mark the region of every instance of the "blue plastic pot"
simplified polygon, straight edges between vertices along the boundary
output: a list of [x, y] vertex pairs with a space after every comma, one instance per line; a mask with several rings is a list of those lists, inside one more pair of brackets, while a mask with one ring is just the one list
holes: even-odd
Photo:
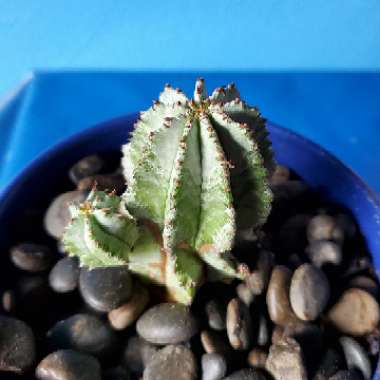
[[[80, 158], [88, 154], [119, 150], [122, 144], [127, 141], [134, 122], [137, 118], [137, 114], [131, 114], [125, 117], [104, 123], [75, 135], [54, 146], [36, 159], [7, 187], [0, 197], [0, 247], [4, 253], [11, 241], [18, 241], [18, 230], [24, 211], [32, 206], [36, 208], [46, 208], [52, 198], [62, 191], [62, 180], [70, 166]], [[281, 163], [293, 169], [310, 185], [320, 191], [331, 200], [349, 209], [355, 217], [366, 240], [369, 250], [372, 254], [377, 271], [380, 271], [380, 201], [376, 194], [357, 176], [349, 169], [324, 149], [296, 134], [275, 125], [269, 125], [270, 137], [273, 143], [276, 159]], [[373, 378], [380, 380], [380, 367]], [[6, 278], [8, 274], [4, 273], [0, 278]]]

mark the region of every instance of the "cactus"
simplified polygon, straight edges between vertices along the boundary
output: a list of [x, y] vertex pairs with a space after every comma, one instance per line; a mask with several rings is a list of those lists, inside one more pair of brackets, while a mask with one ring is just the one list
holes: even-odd
[[157, 101], [146, 111], [141, 113], [129, 142], [123, 146], [123, 168], [128, 190], [121, 197], [93, 190], [84, 204], [72, 208], [72, 221], [65, 231], [64, 242], [68, 253], [79, 256], [82, 264], [91, 267], [119, 265], [128, 265], [131, 271], [151, 281], [166, 286], [169, 293], [175, 300], [187, 304], [191, 303], [197, 289], [206, 279], [230, 280], [234, 278], [243, 278], [247, 273], [247, 266], [237, 263], [231, 253], [236, 237], [248, 232], [254, 232], [265, 222], [270, 210], [272, 196], [267, 181], [273, 167], [273, 156], [265, 125], [257, 109], [249, 106], [243, 101], [234, 85], [217, 88], [208, 98], [203, 79], [197, 79], [193, 99], [189, 101], [184, 93], [167, 85]]

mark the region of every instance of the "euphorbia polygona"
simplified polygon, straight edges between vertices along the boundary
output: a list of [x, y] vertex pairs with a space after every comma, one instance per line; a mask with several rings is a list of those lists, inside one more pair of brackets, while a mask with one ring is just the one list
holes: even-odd
[[165, 286], [173, 299], [186, 304], [191, 303], [197, 288], [207, 279], [230, 280], [234, 278], [244, 278], [248, 268], [243, 264], [238, 264], [230, 253], [236, 239], [249, 231], [254, 232], [265, 222], [270, 210], [272, 195], [268, 185], [268, 178], [273, 166], [273, 156], [264, 120], [256, 108], [250, 107], [243, 101], [234, 85], [217, 88], [209, 98], [206, 94], [203, 79], [197, 79], [193, 100], [189, 100], [184, 93], [167, 85], [157, 101], [146, 111], [141, 113], [129, 142], [123, 148], [124, 157], [122, 161], [127, 188], [122, 197], [93, 190], [84, 204], [72, 208], [72, 220], [64, 235], [66, 250], [71, 254], [79, 256], [82, 265], [93, 267], [127, 265], [131, 271], [151, 281]]

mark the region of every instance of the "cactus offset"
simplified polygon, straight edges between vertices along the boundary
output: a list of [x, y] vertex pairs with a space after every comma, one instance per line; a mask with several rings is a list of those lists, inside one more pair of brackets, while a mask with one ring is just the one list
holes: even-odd
[[123, 147], [123, 168], [128, 187], [121, 199], [114, 195], [93, 191], [85, 203], [72, 209], [73, 220], [66, 230], [64, 241], [69, 252], [80, 257], [82, 264], [91, 267], [113, 265], [128, 265], [131, 271], [166, 287], [173, 298], [180, 302], [191, 303], [197, 289], [206, 278], [225, 280], [244, 277], [246, 270], [244, 265], [239, 265], [230, 253], [236, 237], [247, 231], [253, 232], [264, 223], [269, 213], [272, 197], [267, 181], [273, 166], [273, 156], [264, 121], [259, 112], [242, 101], [236, 88], [232, 85], [217, 89], [208, 98], [202, 79], [197, 79], [193, 100], [189, 100], [182, 92], [167, 85], [151, 108], [141, 114], [135, 126], [130, 142]]

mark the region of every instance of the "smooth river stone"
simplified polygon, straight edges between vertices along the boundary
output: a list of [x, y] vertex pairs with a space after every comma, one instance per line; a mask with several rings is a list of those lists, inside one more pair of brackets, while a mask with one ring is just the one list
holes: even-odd
[[210, 354], [205, 353], [201, 358], [202, 374], [202, 380], [221, 380], [225, 376], [227, 369], [227, 364], [225, 358], [221, 355], [216, 353]]
[[266, 380], [266, 377], [260, 372], [252, 368], [244, 368], [233, 373], [224, 379], [225, 380]]
[[191, 350], [181, 345], [169, 345], [159, 351], [154, 355], [144, 371], [143, 376], [143, 380], [166, 380], [170, 379], [175, 380], [195, 380], [197, 377], [197, 366], [195, 358]]
[[106, 267], [90, 269], [82, 268], [80, 272], [79, 283], [80, 291], [83, 298], [87, 304], [96, 310], [102, 312], [108, 312], [120, 306], [127, 301], [128, 301], [132, 293], [132, 282], [130, 274], [126, 266], [118, 266], [116, 267]]
[[144, 339], [149, 342], [162, 345], [169, 344], [175, 344], [188, 341], [190, 338], [198, 332], [198, 323], [187, 306], [175, 303], [163, 303], [154, 306], [146, 311], [138, 320], [136, 327], [138, 334]]
[[246, 350], [250, 347], [252, 339], [252, 323], [248, 307], [242, 302], [237, 298], [233, 298], [229, 303], [227, 309], [226, 323], [227, 329], [227, 333], [229, 341], [232, 347], [236, 350]]
[[328, 280], [324, 273], [319, 269], [310, 264], [306, 263], [297, 268], [291, 280], [290, 291], [290, 299], [291, 307], [299, 319], [306, 321], [312, 321], [317, 319], [327, 305], [330, 295], [330, 288]]
[[333, 216], [327, 215], [317, 215], [312, 218], [309, 223], [307, 229], [307, 236], [310, 243], [314, 241], [321, 240], [332, 240], [338, 242], [342, 242], [344, 238], [344, 232], [341, 226], [337, 222]]
[[338, 339], [343, 349], [348, 369], [358, 369], [362, 373], [364, 380], [370, 380], [372, 374], [371, 363], [367, 354], [362, 346], [354, 339], [350, 337], [345, 336]]
[[379, 325], [380, 315], [379, 305], [374, 297], [365, 291], [357, 288], [352, 288], [345, 291], [335, 305], [328, 311], [327, 318], [330, 322], [333, 325], [342, 332], [354, 336], [363, 336], [372, 332]]
[[290, 284], [292, 273], [286, 266], [275, 266], [272, 272], [266, 296], [266, 299], [269, 315], [272, 321], [277, 324], [284, 326], [291, 322], [295, 322], [299, 320], [293, 311], [290, 304], [289, 295]]
[[298, 343], [293, 339], [289, 338], [285, 338], [277, 344], [270, 347], [268, 358], [266, 364], [266, 368], [271, 375], [277, 380], [306, 380], [308, 379], [301, 349]]
[[40, 380], [101, 380], [101, 369], [98, 361], [90, 355], [72, 350], [61, 350], [52, 353], [45, 357], [39, 364], [36, 370], [36, 378]]
[[14, 318], [8, 317], [0, 316], [0, 371], [7, 371], [22, 374], [31, 368], [34, 363], [36, 356], [35, 338], [32, 329], [22, 321]]

